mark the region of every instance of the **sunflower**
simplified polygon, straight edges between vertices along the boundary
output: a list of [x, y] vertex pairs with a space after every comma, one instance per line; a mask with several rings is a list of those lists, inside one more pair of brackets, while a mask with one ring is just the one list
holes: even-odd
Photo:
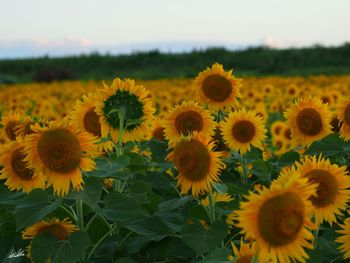
[[[63, 241], [68, 239], [72, 232], [73, 233], [79, 229], [70, 221], [67, 218], [61, 221], [57, 218], [53, 218], [47, 221], [43, 220], [33, 225], [26, 228], [22, 233], [22, 238], [25, 240], [31, 240], [43, 233], [48, 233], [53, 236], [59, 240]], [[28, 253], [27, 257], [32, 259], [31, 252], [31, 242], [27, 248]], [[47, 258], [47, 262], [51, 262], [51, 260]]]
[[[229, 202], [233, 200], [235, 199], [230, 195], [226, 193], [224, 194], [223, 194], [216, 192], [214, 192], [213, 195], [213, 199], [214, 203], [221, 202]], [[201, 204], [205, 206], [209, 206], [209, 198], [208, 195], [205, 199], [201, 200]]]
[[[233, 262], [238, 263], [250, 263], [254, 256], [257, 256], [256, 242], [250, 243], [244, 243], [242, 239], [240, 242], [240, 247], [239, 249], [235, 246], [233, 242], [231, 242], [232, 249], [233, 255]], [[269, 261], [263, 260], [259, 258], [259, 261], [260, 263], [267, 262]]]
[[321, 157], [312, 156], [314, 157], [306, 157], [301, 163], [297, 163], [297, 172], [303, 177], [307, 178], [309, 182], [317, 184], [317, 188], [316, 195], [310, 197], [310, 201], [312, 202], [315, 216], [315, 224], [321, 224], [324, 220], [331, 224], [336, 221], [336, 215], [341, 215], [340, 210], [346, 209], [347, 203], [350, 199], [350, 190], [347, 189], [350, 187], [350, 178], [346, 170], [347, 166], [339, 166], [335, 164], [331, 164], [329, 160], [326, 160]]
[[17, 141], [12, 141], [6, 144], [3, 149], [1, 153], [0, 162], [3, 166], [0, 172], [0, 179], [6, 179], [4, 184], [7, 185], [10, 190], [22, 190], [25, 192], [29, 192], [36, 188], [45, 188], [45, 179], [41, 173], [27, 167], [28, 165], [24, 160], [26, 156], [23, 151], [24, 149], [24, 142], [20, 139], [15, 140]]
[[3, 127], [3, 132], [1, 132], [5, 135], [6, 139], [13, 141], [16, 139], [16, 131], [17, 125], [21, 124], [21, 114], [17, 112], [11, 112], [2, 116], [1, 124]]
[[26, 116], [23, 121], [22, 121], [16, 126], [15, 131], [16, 137], [21, 137], [23, 138], [30, 134], [32, 134], [35, 132], [31, 129], [31, 125], [35, 124], [35, 122], [31, 116]]
[[213, 108], [219, 109], [230, 105], [235, 102], [240, 93], [241, 80], [236, 78], [232, 75], [232, 70], [226, 72], [221, 64], [216, 63], [210, 68], [208, 68], [200, 73], [197, 77], [195, 81], [195, 85], [197, 86], [198, 91], [199, 102], [205, 103], [209, 105]]
[[171, 142], [178, 141], [182, 135], [187, 136], [194, 131], [201, 132], [205, 137], [208, 141], [214, 133], [215, 125], [214, 119], [207, 110], [204, 109], [195, 102], [191, 101], [187, 102], [183, 102], [179, 105], [176, 105], [173, 110], [169, 113], [164, 121], [164, 130], [166, 138]]
[[344, 257], [345, 259], [350, 258], [350, 218], [347, 218], [344, 223], [344, 225], [340, 225], [342, 229], [337, 231], [337, 232], [342, 235], [336, 239], [337, 244], [338, 243], [341, 243], [341, 246], [339, 247], [340, 251], [344, 253]]
[[96, 96], [91, 93], [82, 96], [81, 100], [77, 100], [75, 106], [74, 110], [70, 113], [71, 124], [78, 130], [89, 133], [93, 136], [98, 140], [97, 147], [98, 151], [102, 151], [109, 152], [113, 149], [113, 143], [105, 138], [102, 138], [100, 118], [95, 109]]
[[238, 111], [232, 112], [229, 115], [221, 125], [222, 134], [224, 139], [231, 149], [238, 151], [242, 154], [250, 150], [251, 145], [256, 146], [254, 147], [262, 148], [262, 141], [264, 141], [266, 137], [265, 135], [266, 131], [262, 118], [256, 115], [255, 112], [243, 109]]
[[191, 188], [193, 196], [198, 196], [198, 195], [209, 191], [211, 187], [211, 183], [219, 181], [219, 173], [225, 166], [221, 160], [222, 152], [213, 152], [214, 143], [206, 141], [205, 137], [202, 133], [193, 132], [192, 135], [185, 137], [174, 145], [172, 152], [170, 152], [167, 158], [172, 161], [179, 172], [177, 179], [177, 185], [181, 187], [181, 193], [186, 194]]
[[48, 186], [53, 185], [54, 192], [60, 195], [64, 195], [69, 191], [70, 181], [75, 189], [80, 190], [82, 186], [83, 180], [81, 170], [86, 171], [91, 171], [95, 166], [94, 162], [88, 155], [96, 155], [94, 150], [96, 140], [90, 134], [82, 132], [76, 132], [70, 127], [65, 126], [63, 123], [59, 124], [54, 122], [50, 122], [49, 127], [42, 128], [37, 126], [31, 126], [35, 133], [26, 137], [24, 153], [27, 155], [25, 159], [29, 164], [29, 168], [36, 169], [42, 172], [47, 178]]
[[96, 113], [100, 116], [101, 130], [101, 134], [103, 138], [107, 137], [110, 133], [114, 140], [118, 140], [120, 122], [118, 110], [125, 109], [124, 124], [125, 130], [123, 138], [123, 141], [142, 140], [149, 132], [149, 127], [151, 126], [153, 119], [152, 115], [155, 111], [152, 105], [152, 101], [149, 96], [149, 92], [141, 85], [136, 85], [134, 81], [129, 79], [123, 80], [116, 78], [110, 87], [106, 85], [100, 92], [98, 100], [96, 104]]
[[151, 137], [155, 139], [156, 140], [161, 141], [161, 142], [166, 140], [165, 135], [164, 121], [159, 118], [156, 118], [152, 126], [152, 128]]
[[313, 142], [321, 139], [327, 135], [330, 134], [331, 130], [330, 122], [331, 120], [331, 113], [326, 105], [319, 99], [309, 97], [303, 99], [303, 98], [299, 100], [286, 111], [284, 115], [287, 120], [287, 124], [291, 129], [292, 137], [296, 142], [305, 146], [309, 146]]
[[340, 135], [345, 141], [348, 141], [350, 138], [350, 99], [345, 97], [346, 98], [342, 98], [339, 103], [337, 109], [337, 116], [340, 122], [341, 122]]
[[312, 209], [312, 205], [309, 199], [316, 192], [315, 185], [308, 183], [307, 179], [302, 179], [296, 174], [291, 173], [289, 181], [283, 185], [277, 183], [271, 184], [269, 189], [264, 187], [256, 193], [251, 192], [246, 198], [249, 200], [240, 203], [240, 210], [236, 211], [238, 221], [237, 226], [241, 228], [246, 239], [251, 239], [256, 240], [257, 248], [259, 252], [259, 258], [270, 260], [275, 263], [279, 262], [282, 263], [296, 261], [304, 262], [309, 257], [303, 248], [312, 249], [313, 245], [311, 243], [313, 236], [308, 228], [315, 228], [310, 219]]

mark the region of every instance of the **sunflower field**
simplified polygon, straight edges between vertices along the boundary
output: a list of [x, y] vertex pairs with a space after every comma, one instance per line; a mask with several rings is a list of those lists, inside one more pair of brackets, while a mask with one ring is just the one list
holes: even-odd
[[0, 110], [1, 114], [0, 135], [0, 260], [7, 263], [30, 262], [38, 263], [109, 262], [131, 263], [135, 262], [268, 263], [308, 262], [319, 263], [350, 262], [350, 211], [348, 207], [350, 196], [350, 76], [278, 77], [255, 77], [237, 78], [233, 73], [217, 63], [198, 73], [196, 79], [179, 79], [144, 81], [116, 78], [111, 81], [74, 81], [5, 85], [0, 87]]

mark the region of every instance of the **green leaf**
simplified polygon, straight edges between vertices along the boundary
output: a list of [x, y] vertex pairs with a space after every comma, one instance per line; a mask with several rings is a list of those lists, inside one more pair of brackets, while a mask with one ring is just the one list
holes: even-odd
[[13, 192], [8, 190], [5, 186], [1, 185], [0, 186], [0, 205], [14, 205], [18, 204], [19, 201], [23, 200], [23, 198], [25, 195], [24, 193], [20, 192]]
[[226, 185], [222, 183], [214, 183], [212, 184], [215, 190], [221, 194], [224, 194], [228, 192], [228, 188], [227, 185]]
[[321, 152], [324, 157], [327, 157], [338, 154], [344, 152], [343, 145], [343, 141], [339, 138], [338, 134], [333, 133], [322, 139], [311, 144], [311, 146], [306, 150], [305, 154], [308, 155], [314, 155], [321, 154]]
[[100, 178], [94, 177], [88, 177], [84, 179], [85, 184], [84, 182], [83, 190], [79, 191], [74, 191], [69, 194], [66, 198], [67, 199], [81, 200], [86, 204], [92, 208], [94, 209], [97, 205], [97, 204], [101, 197], [103, 186]]
[[270, 182], [271, 178], [271, 168], [268, 164], [268, 163], [261, 159], [260, 159], [253, 162], [253, 167], [251, 171], [254, 175], [258, 177], [261, 181], [268, 182]]
[[289, 151], [281, 156], [278, 164], [280, 165], [278, 166], [284, 167], [292, 165], [295, 162], [300, 160], [300, 154], [297, 152], [293, 151]]
[[231, 253], [230, 249], [226, 248], [220, 248], [215, 250], [206, 256], [200, 263], [231, 263], [231, 261], [227, 258], [229, 257]]
[[35, 263], [46, 263], [48, 258], [51, 258], [51, 263], [72, 263], [82, 261], [85, 255], [85, 252], [89, 244], [89, 239], [86, 233], [79, 231], [71, 234], [67, 240], [59, 240], [54, 236], [47, 232], [45, 232], [34, 238], [31, 243], [32, 249], [32, 256]]
[[104, 177], [115, 177], [120, 173], [122, 173], [127, 166], [128, 166], [130, 161], [128, 156], [124, 155], [117, 157], [116, 154], [112, 154], [107, 158], [103, 157], [95, 159], [96, 167], [96, 169], [86, 174], [89, 176]]
[[114, 221], [124, 221], [140, 217], [143, 217], [147, 215], [147, 212], [143, 210], [137, 200], [126, 195], [118, 192], [112, 192], [108, 194], [105, 200], [106, 204], [105, 208], [99, 209], [109, 220]]
[[171, 211], [179, 208], [183, 206], [192, 200], [192, 197], [190, 196], [186, 196], [178, 198], [168, 200], [160, 203], [159, 206], [159, 211]]
[[248, 194], [248, 190], [245, 188], [236, 184], [226, 184], [228, 187], [228, 193], [232, 195], [244, 195]]
[[139, 154], [131, 152], [126, 153], [126, 154], [129, 158], [130, 162], [128, 166], [128, 169], [132, 172], [137, 173], [135, 172], [145, 174], [148, 167], [147, 163], [147, 159]]
[[27, 195], [23, 201], [17, 205], [15, 210], [17, 230], [20, 230], [25, 227], [33, 224], [37, 222], [55, 210], [59, 207], [61, 203], [61, 199], [57, 199], [54, 201], [50, 201], [49, 197], [45, 191], [40, 189], [35, 189]]
[[220, 247], [222, 242], [225, 238], [227, 233], [227, 226], [224, 222], [220, 221], [215, 221], [207, 230], [198, 222], [193, 223], [195, 224], [190, 224], [184, 225], [181, 231], [181, 235], [182, 239], [186, 245], [193, 249], [197, 255], [199, 255], [211, 252], [216, 249]]
[[209, 222], [209, 220], [208, 215], [206, 211], [202, 205], [194, 205], [189, 209], [188, 216], [191, 218], [199, 220], [204, 220], [208, 222]]
[[179, 229], [174, 227], [174, 226], [165, 221], [158, 215], [153, 215], [148, 217], [136, 219], [131, 221], [126, 222], [126, 227], [130, 230], [142, 236], [146, 236], [148, 240], [158, 241], [172, 234], [176, 233]]

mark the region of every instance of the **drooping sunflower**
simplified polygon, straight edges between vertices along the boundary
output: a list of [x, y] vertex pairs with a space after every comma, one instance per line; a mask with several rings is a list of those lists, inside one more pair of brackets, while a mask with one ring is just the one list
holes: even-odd
[[164, 130], [166, 138], [171, 142], [177, 141], [183, 136], [187, 136], [194, 131], [201, 132], [205, 137], [208, 141], [214, 133], [214, 130], [216, 125], [212, 117], [208, 111], [204, 109], [195, 102], [191, 101], [188, 101], [174, 107], [172, 111], [168, 114], [164, 121]]
[[34, 133], [35, 132], [31, 129], [31, 125], [34, 125], [35, 123], [35, 122], [31, 116], [27, 116], [17, 125], [16, 126], [15, 131], [16, 137], [20, 137], [22, 138], [26, 137], [26, 136]]
[[340, 226], [342, 229], [337, 231], [337, 232], [342, 235], [336, 239], [336, 242], [341, 244], [341, 246], [339, 248], [340, 251], [344, 253], [344, 259], [350, 258], [350, 218], [347, 218], [344, 223], [344, 225], [340, 225]]
[[269, 189], [264, 187], [261, 189], [257, 189], [257, 193], [250, 192], [247, 198], [249, 200], [240, 203], [240, 210], [236, 211], [238, 221], [237, 226], [241, 228], [246, 239], [255, 240], [259, 254], [259, 258], [270, 260], [274, 263], [286, 263], [297, 261], [304, 262], [309, 257], [303, 248], [313, 249], [311, 242], [313, 236], [308, 228], [315, 228], [310, 219], [312, 211], [312, 205], [309, 199], [316, 192], [315, 185], [308, 183], [307, 179], [301, 178], [296, 174], [290, 173], [290, 178], [284, 185], [276, 183], [271, 185]]
[[242, 154], [250, 150], [251, 145], [256, 146], [254, 147], [262, 148], [262, 143], [266, 137], [266, 130], [262, 118], [256, 115], [255, 112], [242, 109], [242, 110], [231, 112], [225, 120], [225, 121], [221, 123], [221, 128], [224, 139], [231, 149], [238, 151]]
[[158, 118], [156, 118], [152, 126], [152, 128], [151, 137], [155, 139], [156, 140], [160, 141], [164, 141], [166, 140], [165, 135], [164, 121], [162, 119]]
[[341, 122], [340, 135], [345, 141], [348, 141], [350, 138], [350, 99], [346, 97], [340, 100], [337, 109], [337, 116], [340, 122]]
[[350, 177], [346, 171], [347, 167], [345, 166], [339, 166], [335, 164], [331, 164], [329, 160], [326, 160], [321, 157], [312, 156], [314, 157], [307, 157], [301, 162], [296, 164], [297, 166], [297, 171], [301, 177], [307, 178], [310, 183], [318, 184], [316, 194], [309, 198], [313, 205], [313, 211], [315, 215], [315, 224], [321, 224], [324, 220], [331, 224], [336, 221], [336, 215], [340, 215], [342, 214], [340, 210], [346, 209], [347, 203], [350, 199]]
[[[234, 263], [250, 263], [254, 256], [257, 256], [257, 251], [255, 242], [251, 243], [246, 243], [241, 240], [239, 249], [237, 248], [233, 242], [231, 242], [231, 244], [233, 255], [232, 259]], [[268, 262], [268, 261], [258, 258], [259, 262], [262, 263]]]
[[48, 186], [53, 185], [54, 192], [60, 195], [65, 195], [69, 190], [71, 181], [74, 189], [80, 190], [83, 182], [82, 174], [81, 170], [86, 171], [90, 171], [95, 167], [95, 163], [89, 156], [96, 155], [95, 148], [96, 139], [88, 133], [82, 132], [78, 132], [63, 123], [50, 122], [49, 127], [31, 126], [35, 133], [27, 136], [25, 142], [25, 148], [24, 153], [27, 155], [25, 159], [29, 164], [29, 168], [36, 169], [42, 172], [47, 178]]
[[13, 141], [17, 138], [16, 133], [17, 124], [18, 126], [21, 122], [21, 114], [17, 112], [10, 112], [8, 113], [3, 115], [2, 117], [1, 124], [3, 126], [2, 130], [3, 129], [2, 133], [4, 134], [6, 139]]
[[0, 179], [6, 179], [5, 184], [11, 190], [21, 190], [24, 192], [29, 192], [36, 188], [45, 188], [45, 179], [42, 174], [34, 169], [30, 169], [25, 161], [24, 144], [22, 140], [18, 138], [16, 141], [12, 141], [7, 143], [4, 148], [1, 152], [0, 162], [4, 167], [0, 170]]
[[204, 135], [193, 131], [193, 134], [185, 137], [178, 142], [173, 144], [173, 149], [169, 154], [167, 158], [171, 160], [174, 164], [179, 173], [177, 177], [177, 185], [181, 187], [181, 193], [186, 194], [191, 188], [193, 196], [197, 196], [208, 191], [211, 187], [211, 183], [219, 181], [219, 176], [220, 170], [224, 168], [225, 166], [221, 160], [222, 152], [213, 152], [214, 143], [206, 140]]
[[[215, 203], [220, 202], [229, 202], [233, 200], [235, 199], [230, 195], [226, 193], [224, 194], [223, 194], [216, 192], [214, 192], [213, 195], [213, 200]], [[206, 198], [201, 200], [201, 204], [205, 206], [209, 206], [209, 197], [207, 196]]]
[[[68, 219], [60, 220], [56, 218], [52, 218], [51, 220], [43, 220], [33, 225], [26, 228], [22, 233], [22, 238], [25, 240], [31, 240], [43, 233], [47, 233], [53, 236], [62, 241], [67, 240], [72, 233], [79, 229]], [[28, 253], [27, 257], [32, 259], [32, 253], [31, 242], [27, 248]], [[47, 258], [47, 262], [51, 262], [51, 258]]]
[[95, 137], [98, 142], [96, 145], [99, 151], [103, 151], [110, 152], [113, 148], [113, 142], [107, 139], [102, 137], [101, 128], [100, 118], [96, 111], [95, 102], [96, 104], [96, 95], [91, 93], [82, 96], [81, 100], [77, 100], [74, 109], [70, 115], [71, 123], [77, 130], [88, 133]]
[[197, 86], [198, 97], [200, 102], [203, 103], [208, 104], [210, 107], [218, 109], [228, 106], [232, 105], [240, 94], [241, 80], [233, 76], [232, 71], [225, 71], [222, 65], [216, 63], [210, 68], [208, 68], [200, 73], [197, 77], [195, 81], [195, 85]]
[[330, 123], [331, 119], [331, 113], [327, 106], [328, 105], [323, 104], [320, 99], [316, 98], [307, 97], [299, 100], [288, 109], [284, 114], [284, 115], [287, 120], [287, 125], [291, 128], [292, 138], [298, 143], [304, 146], [309, 146], [313, 142], [321, 139], [331, 133], [331, 127]]
[[121, 119], [120, 121], [118, 111], [124, 110], [125, 113], [123, 126], [126, 126], [123, 141], [141, 140], [148, 135], [153, 119], [153, 114], [155, 111], [152, 105], [152, 101], [147, 90], [141, 85], [136, 85], [134, 81], [129, 79], [123, 80], [115, 78], [110, 86], [104, 85], [104, 88], [100, 91], [98, 100], [96, 104], [96, 113], [100, 116], [101, 130], [101, 134], [103, 138], [107, 137], [109, 133], [116, 142], [119, 138], [119, 130]]

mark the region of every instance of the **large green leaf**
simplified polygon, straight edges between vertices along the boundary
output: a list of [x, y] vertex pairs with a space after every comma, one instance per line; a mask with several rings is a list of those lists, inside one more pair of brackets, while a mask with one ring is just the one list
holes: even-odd
[[305, 154], [308, 155], [314, 155], [321, 154], [321, 152], [324, 157], [327, 157], [335, 155], [344, 152], [343, 146], [344, 142], [339, 138], [338, 134], [333, 133], [329, 135], [321, 140], [315, 142], [311, 144], [311, 146], [306, 150]]
[[41, 234], [33, 239], [31, 245], [32, 249], [31, 253], [35, 263], [46, 263], [48, 258], [51, 258], [51, 263], [71, 263], [84, 261], [83, 260], [85, 256], [85, 252], [89, 244], [89, 238], [86, 233], [79, 231], [71, 234], [67, 240], [59, 240], [54, 236], [48, 233]]
[[51, 200], [48, 195], [44, 190], [39, 189], [35, 189], [27, 195], [23, 201], [17, 205], [15, 210], [17, 230], [20, 230], [25, 227], [33, 224], [37, 222], [55, 210], [59, 207], [61, 203], [61, 199]]
[[0, 205], [15, 205], [24, 198], [25, 194], [21, 192], [13, 192], [8, 190], [5, 186], [1, 185], [0, 186]]
[[168, 200], [163, 202], [159, 204], [159, 211], [171, 211], [180, 208], [192, 200], [192, 197], [190, 196], [185, 196], [183, 197], [177, 198]]
[[208, 228], [204, 228], [200, 223], [196, 221], [196, 222], [192, 224], [188, 224], [184, 225], [182, 229], [180, 234], [184, 243], [195, 251], [197, 255], [199, 255], [211, 252], [216, 249], [219, 248], [227, 233], [227, 226], [224, 222], [220, 221], [215, 222]]
[[97, 168], [92, 171], [86, 174], [89, 176], [106, 177], [121, 177], [119, 176], [125, 174], [125, 170], [128, 165], [129, 165], [130, 161], [129, 157], [125, 155], [124, 155], [117, 157], [116, 154], [111, 154], [108, 158], [102, 157], [95, 159], [96, 167]]
[[124, 221], [136, 218], [141, 217], [147, 216], [148, 212], [144, 211], [137, 200], [124, 194], [117, 192], [112, 192], [107, 195], [105, 202], [106, 204], [103, 209], [96, 208], [104, 214], [109, 220], [114, 221]]
[[213, 251], [204, 258], [200, 263], [230, 263], [233, 262], [229, 260], [229, 256], [231, 253], [230, 249], [226, 248], [219, 248]]

